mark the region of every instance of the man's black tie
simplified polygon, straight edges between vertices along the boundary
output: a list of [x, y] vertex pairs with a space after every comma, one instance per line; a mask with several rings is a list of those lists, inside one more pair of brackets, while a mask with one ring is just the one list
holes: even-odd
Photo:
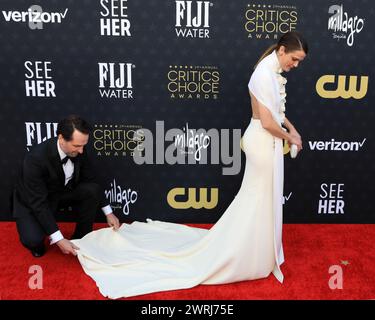
[[66, 163], [69, 159], [74, 163], [76, 161], [76, 157], [73, 157], [67, 156], [61, 160], [62, 165], [63, 164], [67, 164]]

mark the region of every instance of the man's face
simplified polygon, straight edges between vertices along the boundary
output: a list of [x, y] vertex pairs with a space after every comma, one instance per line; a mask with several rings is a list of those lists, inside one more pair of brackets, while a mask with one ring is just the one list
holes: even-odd
[[297, 50], [286, 53], [285, 51], [285, 47], [281, 46], [278, 52], [280, 65], [283, 71], [287, 72], [294, 68], [297, 68], [300, 62], [303, 61], [306, 56], [305, 52], [302, 50]]
[[84, 146], [88, 143], [89, 135], [87, 134], [81, 133], [80, 131], [76, 130], [75, 129], [72, 136], [72, 140], [68, 141], [65, 140], [61, 134], [58, 136], [58, 140], [61, 148], [67, 155], [71, 157], [75, 157], [79, 154], [83, 154]]

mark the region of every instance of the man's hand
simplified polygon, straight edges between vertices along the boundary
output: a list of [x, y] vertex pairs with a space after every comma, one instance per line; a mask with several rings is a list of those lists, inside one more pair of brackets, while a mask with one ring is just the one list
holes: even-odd
[[74, 250], [79, 250], [79, 248], [73, 244], [73, 243], [66, 239], [62, 239], [56, 243], [57, 245], [64, 254], [71, 254], [75, 256], [77, 255], [76, 251]]
[[114, 229], [115, 231], [119, 229], [120, 225], [119, 219], [112, 213], [111, 213], [107, 215], [106, 216], [107, 222], [110, 227], [113, 227], [113, 231]]

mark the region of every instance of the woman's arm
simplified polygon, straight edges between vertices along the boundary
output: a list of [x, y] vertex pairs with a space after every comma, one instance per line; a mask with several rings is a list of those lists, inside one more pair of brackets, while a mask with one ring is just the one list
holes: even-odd
[[276, 122], [273, 118], [271, 112], [264, 106], [260, 103], [258, 101], [258, 107], [260, 118], [261, 123], [263, 128], [270, 132], [273, 136], [290, 141], [291, 137], [290, 133], [289, 133], [281, 128]]
[[[263, 128], [269, 132], [274, 136], [283, 139], [287, 140], [290, 145], [295, 144], [297, 145], [299, 152], [302, 148], [302, 143], [301, 138], [286, 131], [281, 128], [276, 122], [273, 118], [271, 112], [263, 105], [257, 101], [258, 108], [261, 122]], [[289, 120], [287, 124], [290, 124]]]
[[285, 117], [284, 120], [284, 125], [288, 130], [290, 134], [295, 135], [299, 137], [301, 137], [297, 130], [295, 128], [293, 124]]
[[284, 125], [288, 130], [291, 136], [295, 137], [295, 138], [299, 139], [300, 143], [300, 145], [297, 144], [298, 148], [298, 150], [299, 152], [302, 148], [302, 139], [300, 135], [291, 122], [285, 117], [284, 121]]

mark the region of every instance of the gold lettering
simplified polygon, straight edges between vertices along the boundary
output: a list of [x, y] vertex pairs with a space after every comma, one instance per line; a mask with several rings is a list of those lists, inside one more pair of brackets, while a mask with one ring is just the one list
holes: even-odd
[[199, 188], [199, 202], [197, 199], [197, 188], [188, 188], [188, 196], [186, 201], [180, 201], [176, 200], [176, 196], [186, 196], [186, 192], [185, 188], [174, 188], [169, 191], [167, 197], [167, 201], [170, 206], [176, 209], [186, 209], [190, 208], [199, 209], [203, 208], [208, 209], [212, 209], [217, 206], [218, 200], [218, 188], [211, 188], [210, 197], [210, 201], [208, 201], [208, 197], [207, 188]]

